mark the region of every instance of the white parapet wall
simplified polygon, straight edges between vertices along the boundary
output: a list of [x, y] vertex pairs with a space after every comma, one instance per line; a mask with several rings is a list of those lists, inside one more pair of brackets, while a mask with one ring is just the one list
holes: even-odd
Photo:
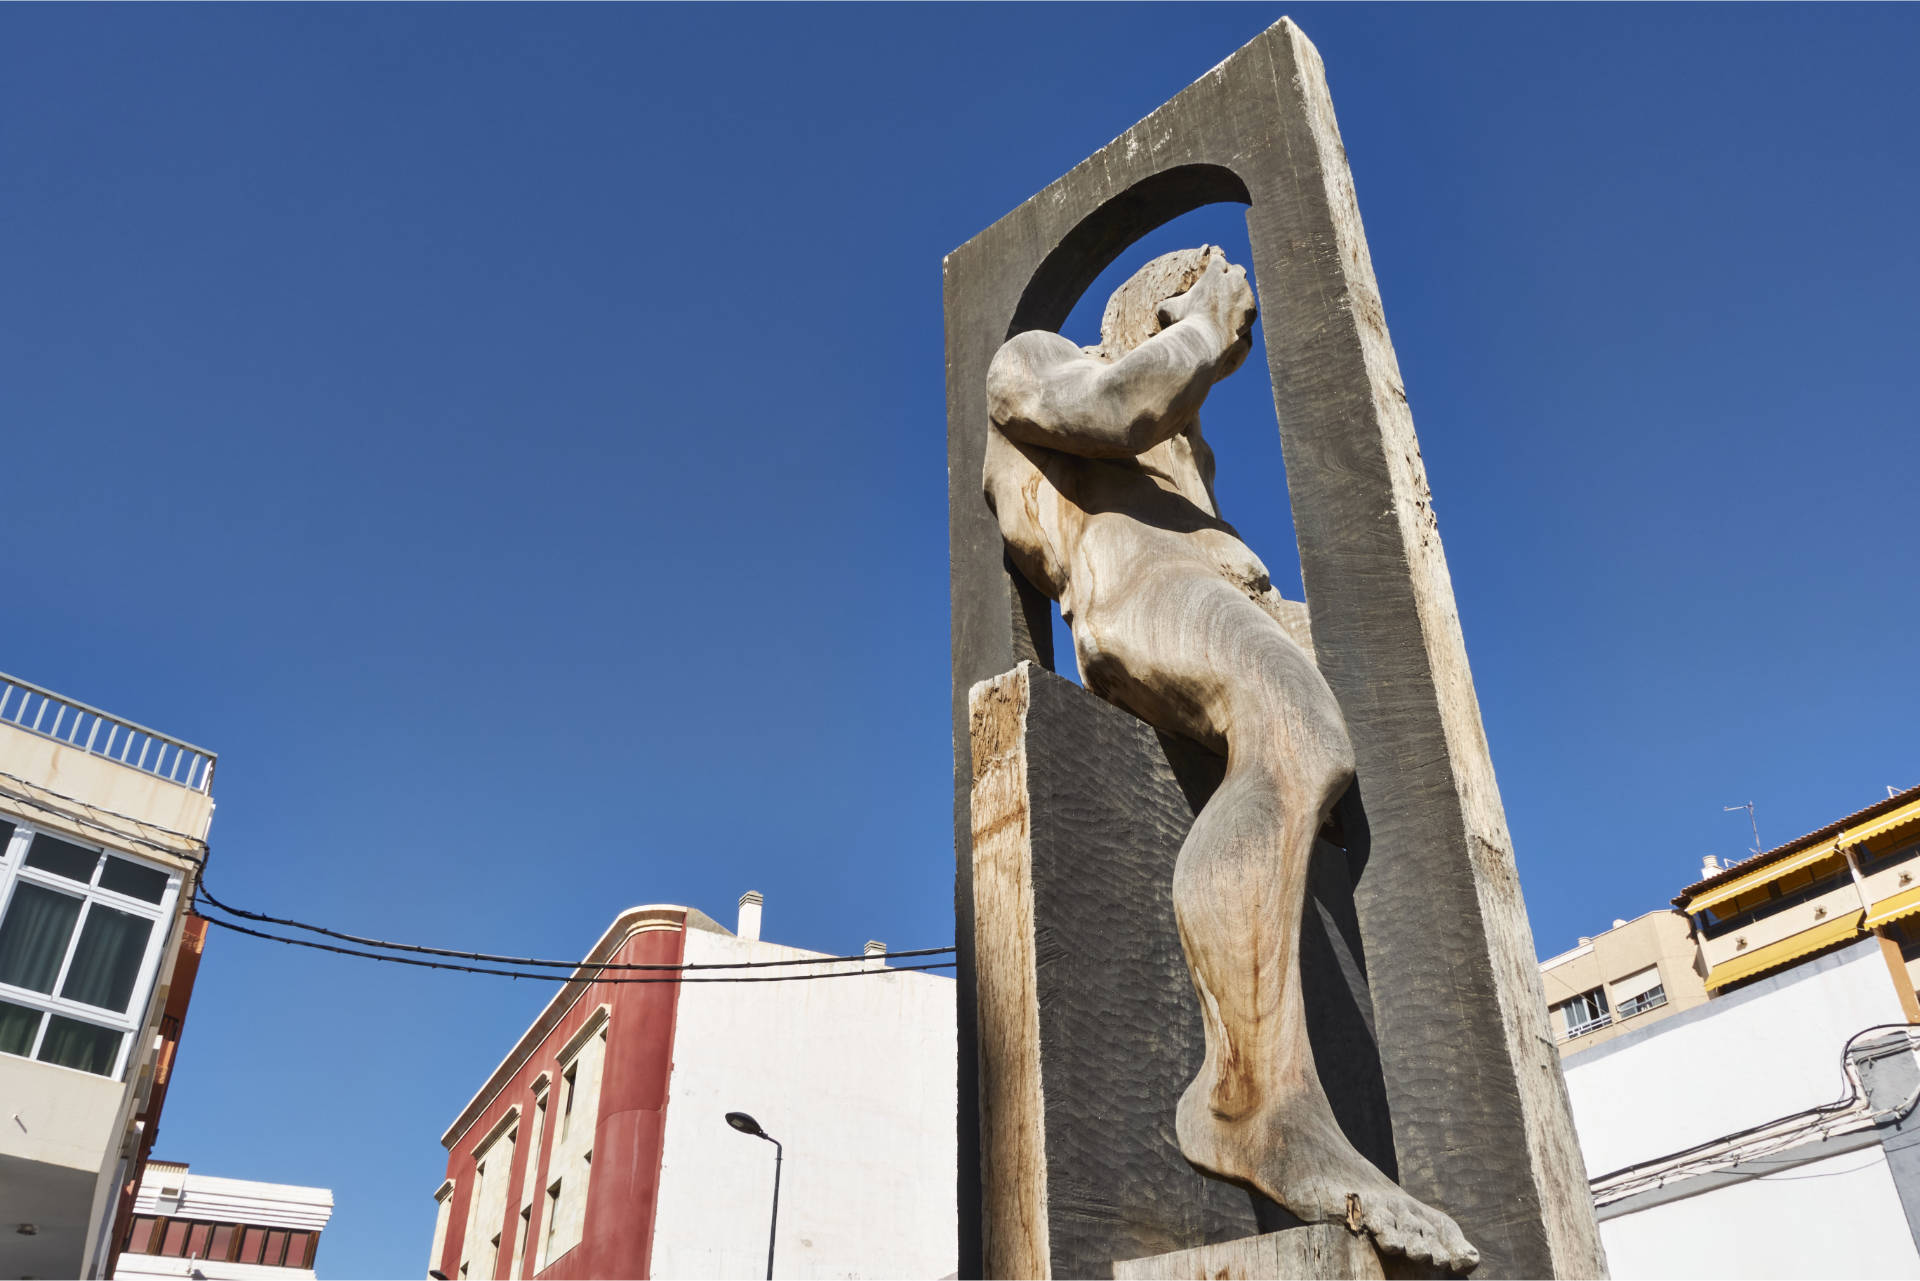
[[1566, 1057], [1563, 1066], [1589, 1178], [1702, 1143], [1781, 1116], [1835, 1101], [1847, 1093], [1841, 1050], [1852, 1035], [1874, 1025], [1906, 1025], [1904, 1010], [1876, 940], [1869, 940], [1801, 966], [1633, 1034]]
[[[894, 972], [800, 982], [686, 984], [680, 992], [651, 1271], [654, 1278], [749, 1278], [765, 1276], [775, 1157], [771, 1144], [727, 1128], [726, 1112], [746, 1111], [784, 1146], [775, 1273], [794, 1278], [939, 1278], [957, 1270], [954, 981], [930, 972]], [[690, 963], [805, 959], [814, 952], [690, 929], [684, 958]]]
[[[1913, 1212], [1920, 1209], [1920, 1187], [1902, 1187], [1901, 1174], [1915, 1165], [1908, 1154], [1890, 1162], [1892, 1109], [1879, 1111], [1875, 1100], [1855, 1104], [1850, 1124], [1817, 1123], [1834, 1112], [1787, 1124], [1780, 1139], [1744, 1140], [1743, 1131], [1861, 1097], [1842, 1059], [1848, 1043], [1871, 1027], [1907, 1027], [1901, 999], [1877, 940], [1869, 939], [1565, 1059], [1562, 1065], [1590, 1177], [1616, 1176], [1601, 1182], [1600, 1225], [1611, 1275], [1621, 1281], [1645, 1278], [1920, 1277]], [[1686, 1154], [1700, 1146], [1721, 1156], [1709, 1160]]]
[[1920, 1261], [1883, 1151], [1876, 1145], [1790, 1168], [1779, 1174], [1720, 1187], [1704, 1195], [1671, 1201], [1600, 1223], [1611, 1275], [1618, 1281], [1659, 1278], [1911, 1278], [1920, 1275]]

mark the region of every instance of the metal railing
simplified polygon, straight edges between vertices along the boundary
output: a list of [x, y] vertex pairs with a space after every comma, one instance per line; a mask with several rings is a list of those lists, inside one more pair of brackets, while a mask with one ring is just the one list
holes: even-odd
[[217, 754], [113, 715], [5, 673], [0, 673], [0, 721], [195, 791], [208, 792]]
[[1613, 1020], [1610, 1014], [1602, 1013], [1596, 1017], [1577, 1024], [1570, 1023], [1563, 1040], [1571, 1040], [1604, 1028], [1610, 1026]]
[[1624, 1019], [1665, 1005], [1668, 1001], [1663, 985], [1655, 987], [1640, 995], [1620, 1003], [1616, 1006], [1619, 1017]]

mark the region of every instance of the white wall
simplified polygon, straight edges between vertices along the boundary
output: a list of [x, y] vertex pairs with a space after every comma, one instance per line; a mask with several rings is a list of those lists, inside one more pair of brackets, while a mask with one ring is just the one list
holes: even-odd
[[1852, 1035], [1872, 1025], [1907, 1022], [1877, 941], [1871, 940], [1650, 1027], [1643, 1038], [1624, 1038], [1562, 1061], [1576, 1125], [1590, 1177], [1671, 1153], [1791, 1113], [1839, 1100], [1848, 1090], [1841, 1066], [1842, 1047]]
[[1602, 1222], [1601, 1231], [1611, 1275], [1620, 1281], [1642, 1278], [1920, 1277], [1920, 1262], [1881, 1147], [1874, 1145]]
[[[776, 1273], [787, 1278], [942, 1278], [957, 1270], [955, 1182], [955, 983], [940, 973], [912, 972], [787, 983], [685, 984], [680, 994], [651, 1271], [656, 1279], [764, 1277], [774, 1161], [772, 1145], [729, 1129], [726, 1112], [746, 1111], [786, 1147], [780, 1194]], [[810, 952], [689, 929], [685, 959], [690, 963], [803, 958]]]

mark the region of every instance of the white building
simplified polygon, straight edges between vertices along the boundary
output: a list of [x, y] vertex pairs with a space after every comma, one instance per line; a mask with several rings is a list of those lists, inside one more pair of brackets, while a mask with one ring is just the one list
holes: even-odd
[[212, 814], [213, 754], [20, 680], [0, 674], [0, 1223], [0, 1277], [96, 1277], [105, 1266], [113, 1226], [144, 1153], [142, 1115], [161, 1094], [197, 951], [181, 965], [184, 916]]
[[313, 1278], [319, 1239], [333, 1212], [331, 1190], [191, 1174], [186, 1164], [150, 1161], [137, 1191], [130, 1234], [113, 1273], [114, 1278], [192, 1278], [198, 1281], [291, 1281]]
[[1869, 938], [1645, 1027], [1564, 1056], [1563, 1065], [1612, 1276], [1620, 1278], [1920, 1277], [1920, 1128], [1913, 1113], [1920, 1096], [1919, 1029], [1909, 1025], [1904, 994], [1889, 972], [1879, 939]]
[[728, 1127], [727, 1113], [748, 1113], [781, 1147], [775, 1273], [800, 1278], [939, 1278], [957, 1269], [955, 984], [944, 975], [911, 969], [944, 956], [886, 961], [880, 943], [846, 960], [760, 939], [761, 896], [743, 896], [737, 933], [682, 905], [646, 905], [622, 912], [441, 1138], [450, 1158], [439, 1191], [429, 1269], [451, 1278], [752, 1278], [766, 1275], [776, 1164], [773, 1144]]

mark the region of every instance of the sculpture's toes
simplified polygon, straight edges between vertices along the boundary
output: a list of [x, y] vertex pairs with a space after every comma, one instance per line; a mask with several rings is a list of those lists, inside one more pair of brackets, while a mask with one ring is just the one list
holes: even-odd
[[1367, 1229], [1382, 1249], [1422, 1263], [1429, 1263], [1452, 1272], [1465, 1273], [1479, 1263], [1478, 1253], [1450, 1217], [1419, 1202], [1396, 1189], [1396, 1195], [1377, 1199], [1373, 1206], [1362, 1205], [1362, 1216]]

